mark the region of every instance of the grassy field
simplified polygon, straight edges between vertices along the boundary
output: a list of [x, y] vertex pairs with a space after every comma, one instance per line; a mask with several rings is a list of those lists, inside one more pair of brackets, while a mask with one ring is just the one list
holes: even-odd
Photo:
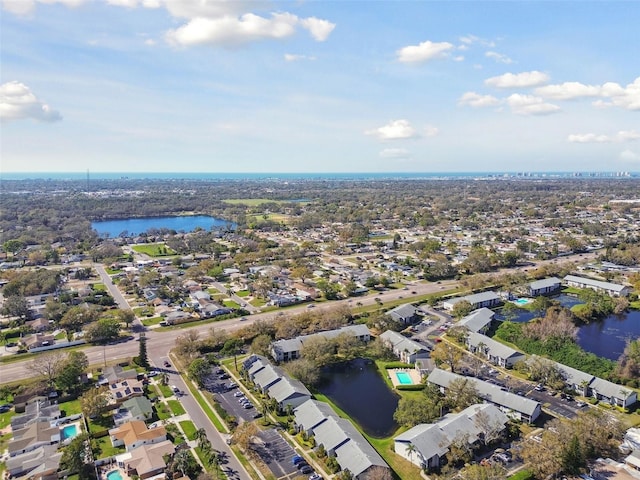
[[142, 324], [145, 326], [151, 326], [156, 325], [160, 323], [164, 320], [163, 317], [153, 317], [149, 318], [145, 318], [141, 320]]
[[151, 244], [145, 244], [135, 245], [131, 248], [138, 253], [142, 253], [152, 257], [158, 257], [174, 255], [177, 253], [163, 243], [153, 243]]
[[251, 293], [247, 290], [241, 290], [239, 291], [234, 293], [239, 297], [242, 298], [248, 297], [250, 294]]
[[61, 412], [65, 412], [63, 416], [68, 416], [82, 413], [80, 399], [76, 399], [59, 404], [59, 409], [60, 407]]
[[188, 420], [184, 420], [186, 421], [180, 421], [179, 424], [188, 440], [194, 440], [196, 439], [196, 435], [197, 429], [192, 421]]
[[95, 443], [97, 444], [99, 452], [96, 458], [105, 458], [120, 454], [125, 452], [125, 446], [114, 447], [108, 435], [95, 439]]
[[225, 307], [235, 309], [239, 309], [240, 307], [240, 305], [234, 301], [232, 300], [230, 300], [226, 299], [228, 300], [223, 300], [223, 303]]
[[177, 416], [182, 415], [186, 413], [183, 407], [179, 401], [177, 400], [168, 400], [167, 403], [169, 406], [174, 415]]
[[170, 418], [171, 417], [171, 413], [169, 407], [164, 403], [158, 403], [156, 406], [156, 410], [157, 416], [159, 420], [165, 420]]

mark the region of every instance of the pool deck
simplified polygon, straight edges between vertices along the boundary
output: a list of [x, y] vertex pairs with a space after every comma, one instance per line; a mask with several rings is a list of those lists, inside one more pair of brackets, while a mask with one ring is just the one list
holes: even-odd
[[411, 385], [412, 384], [421, 384], [421, 377], [418, 371], [412, 368], [401, 368], [397, 369], [389, 369], [387, 370], [390, 379], [394, 388], [400, 385], [410, 385], [408, 384], [401, 384], [397, 377], [396, 372], [403, 372], [409, 375], [412, 381]]

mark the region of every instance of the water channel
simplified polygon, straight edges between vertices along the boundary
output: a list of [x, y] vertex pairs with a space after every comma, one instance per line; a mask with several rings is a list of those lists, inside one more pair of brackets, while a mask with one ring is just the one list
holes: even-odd
[[398, 427], [397, 423], [393, 420], [393, 415], [397, 407], [399, 398], [389, 387], [381, 376], [376, 366], [372, 361], [365, 359], [356, 359], [348, 362], [323, 368], [323, 376], [324, 380], [318, 388], [320, 392], [330, 398], [339, 408], [345, 412], [369, 435], [376, 438], [385, 438], [394, 433]]
[[92, 222], [92, 228], [96, 230], [101, 237], [108, 237], [112, 238], [119, 237], [124, 231], [128, 235], [139, 235], [151, 229], [164, 229], [173, 230], [179, 232], [192, 232], [198, 227], [205, 230], [232, 227], [236, 226], [226, 220], [204, 215], [192, 215], [190, 216], [176, 216], [150, 217], [119, 219]]

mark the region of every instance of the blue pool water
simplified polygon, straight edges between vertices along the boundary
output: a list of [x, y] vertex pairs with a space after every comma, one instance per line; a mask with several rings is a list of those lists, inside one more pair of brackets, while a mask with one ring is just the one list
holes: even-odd
[[413, 382], [409, 374], [405, 372], [395, 372], [397, 378], [400, 384], [405, 385], [409, 385], [413, 383]]
[[517, 298], [519, 299], [515, 300], [515, 303], [522, 305], [525, 305], [531, 302], [531, 300], [526, 298]]
[[113, 470], [107, 474], [107, 480], [123, 480], [121, 474], [119, 470]]
[[64, 440], [75, 437], [79, 432], [78, 433], [78, 428], [76, 424], [71, 424], [73, 425], [68, 425], [63, 428], [62, 433], [62, 439]]

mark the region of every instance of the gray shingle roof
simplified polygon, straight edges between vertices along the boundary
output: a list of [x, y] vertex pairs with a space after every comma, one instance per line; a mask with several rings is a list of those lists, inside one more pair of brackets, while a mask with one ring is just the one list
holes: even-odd
[[561, 283], [561, 280], [555, 277], [547, 278], [531, 282], [529, 285], [530, 289], [537, 290], [547, 288], [559, 287]]
[[496, 313], [486, 307], [482, 307], [482, 308], [475, 310], [465, 317], [460, 320], [456, 325], [466, 327], [469, 331], [474, 332], [478, 332], [490, 324], [492, 320]]
[[308, 400], [296, 408], [295, 407], [294, 414], [296, 424], [301, 426], [305, 431], [311, 430], [331, 416], [335, 416], [335, 413], [329, 404], [315, 400]]
[[474, 332], [469, 332], [467, 339], [468, 344], [474, 347], [476, 347], [483, 342], [485, 348], [491, 356], [499, 358], [507, 359], [520, 356], [524, 356], [524, 354], [513, 349], [484, 335]]

